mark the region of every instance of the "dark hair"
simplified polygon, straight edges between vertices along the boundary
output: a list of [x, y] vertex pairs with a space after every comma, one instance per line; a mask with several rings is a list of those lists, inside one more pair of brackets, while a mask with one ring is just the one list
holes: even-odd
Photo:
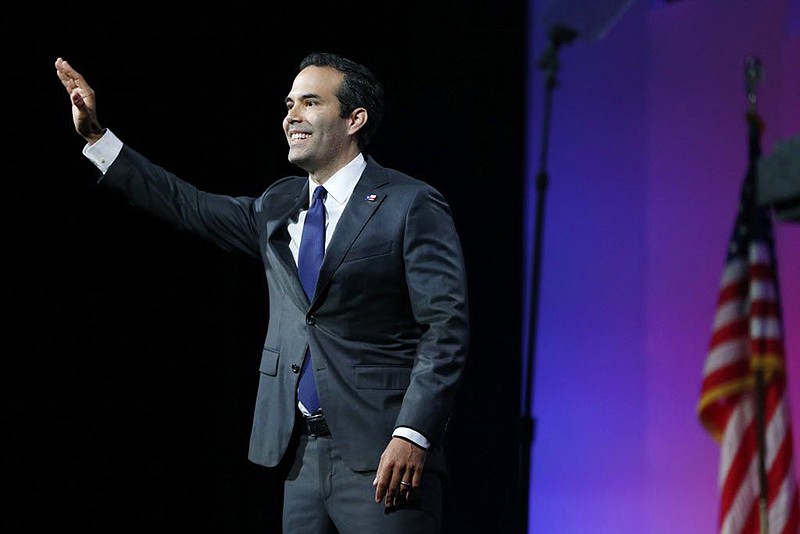
[[315, 52], [306, 56], [299, 65], [299, 70], [312, 66], [334, 68], [344, 74], [343, 81], [337, 95], [341, 108], [340, 117], [347, 117], [354, 110], [359, 107], [366, 108], [368, 115], [368, 119], [365, 125], [359, 130], [357, 139], [359, 147], [362, 151], [366, 148], [380, 124], [383, 116], [384, 108], [384, 91], [381, 83], [366, 67], [349, 59], [331, 53]]

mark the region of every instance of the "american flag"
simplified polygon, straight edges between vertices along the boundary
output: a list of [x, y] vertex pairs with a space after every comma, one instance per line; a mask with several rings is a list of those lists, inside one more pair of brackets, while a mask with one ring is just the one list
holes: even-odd
[[720, 446], [719, 485], [721, 496], [719, 534], [772, 534], [800, 532], [800, 518], [796, 478], [794, 467], [791, 422], [786, 383], [784, 344], [771, 216], [767, 208], [758, 206], [756, 196], [757, 160], [760, 155], [759, 134], [753, 134], [755, 117], [751, 117], [750, 165], [742, 187], [738, 211], [722, 275], [709, 350], [704, 368], [701, 395], [698, 410], [700, 421]]

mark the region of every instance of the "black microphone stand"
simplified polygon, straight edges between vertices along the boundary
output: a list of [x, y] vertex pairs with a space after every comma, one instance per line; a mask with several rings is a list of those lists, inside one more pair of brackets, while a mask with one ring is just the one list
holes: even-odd
[[549, 45], [536, 65], [545, 72], [545, 85], [544, 108], [539, 169], [536, 178], [537, 202], [535, 216], [535, 230], [530, 301], [530, 310], [526, 346], [526, 371], [524, 383], [521, 424], [521, 466], [520, 470], [521, 518], [522, 533], [527, 534], [529, 510], [531, 450], [535, 432], [535, 420], [531, 413], [536, 344], [536, 333], [538, 318], [538, 309], [545, 196], [548, 187], [547, 160], [553, 89], [557, 86], [556, 74], [559, 68], [558, 53], [561, 47], [574, 41], [577, 36], [576, 30], [560, 25], [554, 25], [549, 32]]

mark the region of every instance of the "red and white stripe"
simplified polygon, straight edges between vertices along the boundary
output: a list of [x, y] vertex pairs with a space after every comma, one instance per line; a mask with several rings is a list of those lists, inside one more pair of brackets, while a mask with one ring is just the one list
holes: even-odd
[[[769, 243], [751, 241], [747, 255], [732, 256], [723, 273], [713, 328], [712, 338], [705, 366], [699, 413], [701, 421], [720, 444], [719, 484], [721, 493], [719, 532], [723, 534], [797, 534], [800, 530], [800, 517], [792, 446], [791, 419], [785, 384], [784, 355], [777, 287]], [[763, 370], [765, 421], [765, 461], [767, 477], [767, 532], [761, 532], [759, 465], [756, 414], [755, 369]]]

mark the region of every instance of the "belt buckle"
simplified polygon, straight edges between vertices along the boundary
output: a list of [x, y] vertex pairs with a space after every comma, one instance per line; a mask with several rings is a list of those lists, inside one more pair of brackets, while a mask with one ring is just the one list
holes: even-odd
[[329, 435], [329, 430], [323, 414], [319, 413], [305, 417], [306, 427], [310, 436], [317, 437]]

